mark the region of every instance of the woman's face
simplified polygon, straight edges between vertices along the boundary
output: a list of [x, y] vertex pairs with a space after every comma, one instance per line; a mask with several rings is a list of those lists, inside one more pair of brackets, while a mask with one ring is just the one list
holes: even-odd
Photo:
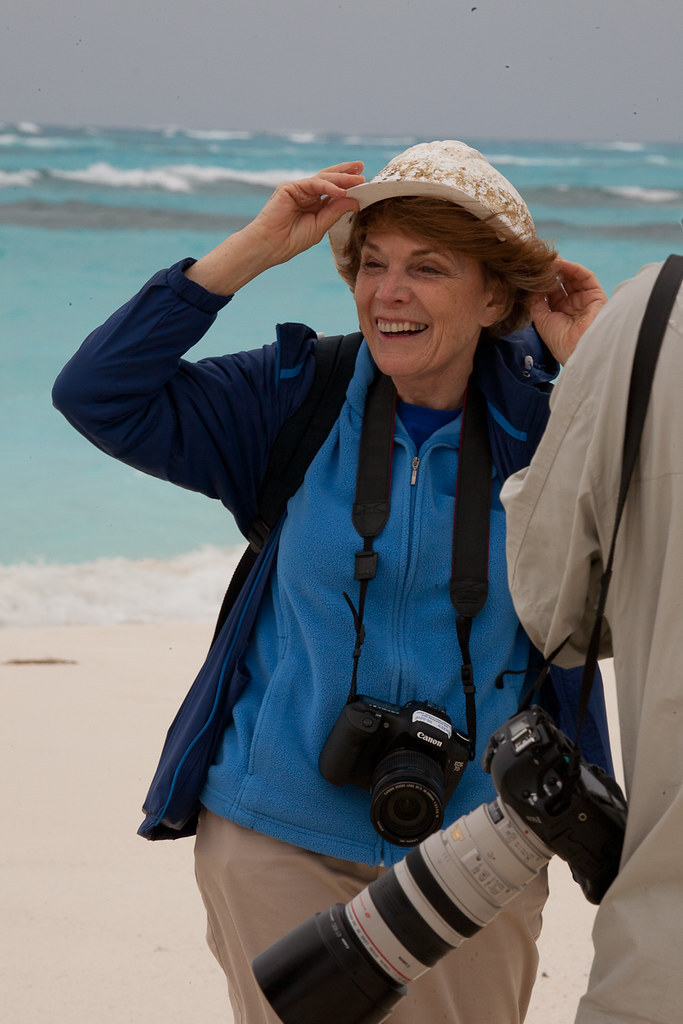
[[451, 252], [434, 248], [431, 242], [389, 230], [369, 232], [361, 253], [360, 266], [354, 290], [360, 326], [375, 361], [381, 371], [392, 377], [401, 398], [413, 404], [443, 409], [459, 407], [471, 371], [474, 354], [482, 328], [492, 325], [498, 318], [502, 305], [494, 300], [495, 287], [486, 284], [481, 266], [474, 260]]

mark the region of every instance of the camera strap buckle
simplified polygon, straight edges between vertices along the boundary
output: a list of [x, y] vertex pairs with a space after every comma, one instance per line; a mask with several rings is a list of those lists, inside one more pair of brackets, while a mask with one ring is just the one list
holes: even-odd
[[365, 549], [356, 553], [355, 558], [355, 567], [354, 578], [360, 581], [369, 580], [374, 578], [376, 574], [378, 554], [372, 550]]

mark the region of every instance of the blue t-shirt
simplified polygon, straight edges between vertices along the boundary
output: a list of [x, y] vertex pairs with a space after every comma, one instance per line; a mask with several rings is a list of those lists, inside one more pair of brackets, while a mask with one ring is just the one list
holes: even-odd
[[397, 406], [397, 412], [404, 426], [417, 447], [418, 451], [422, 445], [436, 430], [460, 416], [462, 410], [441, 410], [415, 405], [399, 400]]

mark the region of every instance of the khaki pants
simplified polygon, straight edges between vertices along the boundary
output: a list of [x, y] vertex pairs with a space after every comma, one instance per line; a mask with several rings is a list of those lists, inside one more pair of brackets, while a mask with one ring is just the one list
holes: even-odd
[[[335, 903], [346, 902], [386, 870], [317, 854], [242, 828], [205, 810], [201, 813], [195, 848], [196, 877], [208, 915], [207, 941], [226, 975], [236, 1024], [280, 1024], [254, 980], [251, 965], [253, 957], [300, 923]], [[398, 1003], [390, 1018], [390, 1024], [518, 1024], [524, 1020], [536, 974], [538, 959], [535, 941], [540, 933], [542, 911], [548, 892], [545, 870], [486, 927], [461, 947], [446, 955], [436, 966], [408, 987], [408, 995]]]

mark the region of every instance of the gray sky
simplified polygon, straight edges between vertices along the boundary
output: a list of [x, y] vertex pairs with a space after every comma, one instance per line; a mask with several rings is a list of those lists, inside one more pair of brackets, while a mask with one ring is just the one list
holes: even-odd
[[3, 0], [0, 18], [0, 120], [100, 126], [176, 125], [196, 129], [301, 130], [367, 134], [478, 138], [677, 140], [683, 139], [682, 86], [683, 1], [676, 0], [321, 0]]

